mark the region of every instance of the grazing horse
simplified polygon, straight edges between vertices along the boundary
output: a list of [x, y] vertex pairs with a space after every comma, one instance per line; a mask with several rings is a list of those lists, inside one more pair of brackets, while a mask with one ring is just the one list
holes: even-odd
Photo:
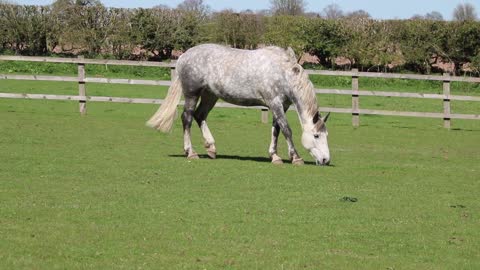
[[292, 48], [286, 50], [276, 47], [268, 47], [256, 50], [240, 50], [212, 44], [204, 44], [189, 49], [178, 59], [176, 67], [177, 74], [168, 92], [166, 99], [157, 112], [152, 116], [147, 125], [163, 132], [170, 132], [176, 113], [176, 109], [183, 91], [185, 102], [182, 118], [184, 133], [184, 150], [188, 159], [197, 159], [198, 155], [192, 147], [190, 131], [193, 120], [197, 121], [205, 140], [205, 147], [210, 158], [216, 158], [215, 141], [207, 125], [206, 119], [210, 111], [214, 106], [219, 98], [230, 103], [243, 106], [267, 106], [273, 113], [273, 124], [269, 154], [274, 164], [281, 164], [282, 160], [277, 153], [277, 142], [280, 129], [285, 136], [288, 146], [289, 157], [294, 165], [301, 165], [305, 163], [296, 151], [292, 138], [292, 132], [287, 122], [286, 112], [291, 104], [295, 106], [303, 129], [302, 144], [310, 153], [318, 165], [328, 165], [330, 161], [330, 154], [327, 140], [328, 132], [325, 124], [329, 115], [322, 119], [318, 111], [314, 88], [307, 74], [298, 63]]

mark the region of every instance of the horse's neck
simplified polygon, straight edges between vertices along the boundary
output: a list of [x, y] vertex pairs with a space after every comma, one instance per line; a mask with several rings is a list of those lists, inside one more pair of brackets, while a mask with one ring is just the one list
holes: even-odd
[[318, 110], [316, 96], [313, 87], [304, 87], [293, 91], [293, 96], [292, 100], [297, 110], [298, 115], [301, 123], [304, 130], [311, 127], [313, 123], [313, 118], [315, 114], [316, 114]]

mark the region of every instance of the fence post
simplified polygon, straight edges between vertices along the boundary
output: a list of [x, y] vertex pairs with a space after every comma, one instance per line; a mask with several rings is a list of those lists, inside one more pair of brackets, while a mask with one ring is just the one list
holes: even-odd
[[172, 83], [174, 82], [176, 75], [176, 62], [177, 62], [176, 60], [172, 60], [171, 63], [172, 64], [173, 64], [175, 65], [170, 67], [171, 79]]
[[360, 122], [359, 119], [359, 92], [358, 94], [359, 88], [358, 73], [358, 69], [352, 69], [353, 74], [352, 77], [352, 123], [353, 127], [359, 127]]
[[261, 109], [261, 120], [263, 124], [264, 122], [264, 124], [268, 123], [268, 109]]
[[[78, 63], [78, 79], [79, 95], [81, 98], [79, 101], [79, 110], [81, 115], [85, 115], [86, 113], [86, 99], [85, 70], [85, 63]], [[84, 59], [84, 57], [82, 56], [78, 56], [79, 61]]]
[[444, 128], [450, 129], [451, 127], [451, 118], [450, 97], [450, 85], [451, 81], [449, 73], [444, 73], [443, 76], [444, 76], [443, 85], [443, 91], [444, 97], [443, 101], [444, 105]]

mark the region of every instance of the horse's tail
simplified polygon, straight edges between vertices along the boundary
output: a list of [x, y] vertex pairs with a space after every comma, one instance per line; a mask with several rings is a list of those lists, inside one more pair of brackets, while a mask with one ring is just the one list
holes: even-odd
[[176, 116], [176, 111], [182, 95], [182, 88], [181, 83], [178, 77], [177, 77], [169, 88], [167, 96], [158, 110], [147, 122], [146, 125], [150, 127], [158, 130], [165, 133], [169, 132], [171, 129]]

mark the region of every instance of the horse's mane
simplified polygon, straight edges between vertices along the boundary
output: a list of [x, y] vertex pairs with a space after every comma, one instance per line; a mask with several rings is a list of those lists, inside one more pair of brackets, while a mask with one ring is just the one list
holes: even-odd
[[306, 113], [307, 118], [313, 117], [318, 111], [316, 95], [313, 85], [309, 79], [308, 75], [300, 65], [297, 64], [296, 63], [292, 69], [294, 70], [293, 89], [295, 96], [300, 99], [300, 103], [305, 107], [301, 108], [305, 111], [299, 113]]
[[316, 96], [313, 85], [309, 79], [308, 74], [304, 70], [298, 63], [297, 58], [293, 49], [289, 47], [285, 50], [278, 47], [273, 46], [269, 47], [265, 47], [264, 49], [268, 50], [283, 58], [282, 60], [286, 64], [287, 68], [293, 72], [293, 76], [291, 77], [293, 93], [299, 100], [304, 107], [302, 108], [297, 108], [297, 110], [305, 110], [299, 113], [306, 113], [307, 118], [313, 117], [318, 111]]

